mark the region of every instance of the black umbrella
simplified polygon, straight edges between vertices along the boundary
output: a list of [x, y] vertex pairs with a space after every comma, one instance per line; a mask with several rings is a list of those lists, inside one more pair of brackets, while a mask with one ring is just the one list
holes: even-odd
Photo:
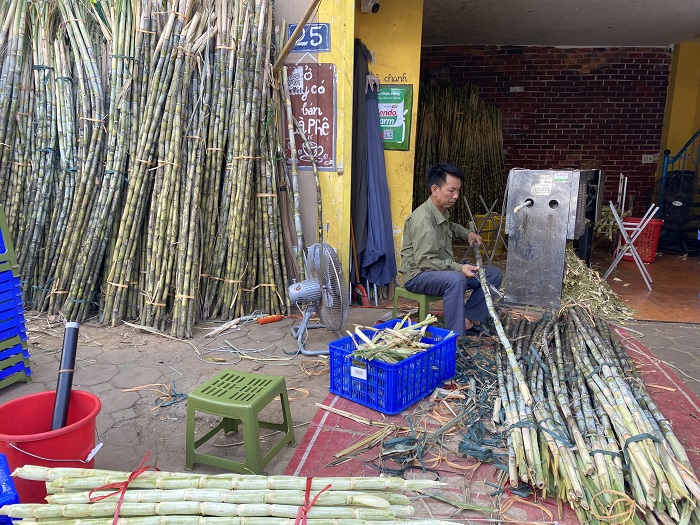
[[[365, 248], [367, 240], [367, 130], [365, 92], [366, 78], [369, 72], [368, 63], [370, 56], [370, 51], [359, 39], [355, 39], [354, 52], [353, 101], [353, 126], [351, 192], [351, 216], [357, 253], [361, 253]], [[351, 271], [351, 280], [355, 279]]]

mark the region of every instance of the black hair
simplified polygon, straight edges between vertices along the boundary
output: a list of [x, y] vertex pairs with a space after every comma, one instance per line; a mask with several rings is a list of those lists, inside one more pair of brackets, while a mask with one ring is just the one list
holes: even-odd
[[440, 189], [446, 181], [447, 174], [449, 174], [463, 180], [465, 176], [464, 172], [459, 168], [452, 164], [446, 163], [438, 163], [429, 168], [427, 172], [427, 180], [429, 190], [435, 183]]

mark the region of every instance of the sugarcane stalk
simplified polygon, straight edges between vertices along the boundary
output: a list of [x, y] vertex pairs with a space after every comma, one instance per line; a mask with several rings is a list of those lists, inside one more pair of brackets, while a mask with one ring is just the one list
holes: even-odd
[[[227, 474], [217, 476], [158, 471], [145, 471], [130, 482], [130, 488], [146, 489], [151, 488], [172, 489], [181, 488], [212, 488], [233, 490], [304, 490], [306, 486], [306, 479], [293, 476], [262, 476]], [[128, 478], [130, 473], [117, 471], [74, 468], [49, 468], [33, 465], [26, 465], [16, 468], [11, 475], [27, 480], [48, 482], [46, 488], [62, 488], [74, 490], [89, 490], [113, 483], [122, 482]], [[439, 487], [442, 483], [430, 480], [404, 480], [400, 478], [385, 477], [379, 478], [360, 477], [340, 478], [319, 478], [313, 478], [311, 490], [320, 490], [330, 484], [330, 490], [372, 490], [404, 492], [421, 489]]]
[[[148, 503], [185, 501], [230, 503], [237, 504], [247, 503], [262, 504], [305, 505], [305, 491], [274, 490], [260, 491], [235, 491], [200, 489], [160, 490], [129, 490], [124, 493], [123, 501], [129, 503]], [[409, 505], [410, 501], [407, 495], [391, 493], [364, 493], [349, 491], [327, 491], [319, 494], [315, 505], [322, 506], [357, 506], [377, 508], [387, 508], [391, 505]], [[47, 497], [47, 503], [59, 505], [91, 503], [91, 498], [98, 498], [102, 501], [117, 501], [121, 495], [105, 491], [89, 492], [56, 494]]]
[[[298, 523], [296, 519], [267, 517], [237, 517], [189, 516], [171, 516], [121, 517], [114, 524], [119, 525], [294, 525]], [[327, 518], [311, 519], [307, 518], [306, 525], [380, 525], [384, 523], [404, 523], [414, 525], [455, 525], [455, 522], [435, 519], [421, 520], [413, 520], [395, 519], [391, 521], [381, 521], [358, 519], [345, 519]], [[23, 525], [113, 525], [113, 518], [90, 518], [31, 520], [26, 517], [23, 521]]]
[[[123, 503], [119, 508], [119, 516], [180, 515], [240, 516], [265, 516], [295, 518], [298, 513], [298, 506], [273, 504], [239, 504], [189, 501], [181, 501], [173, 502], [167, 501], [156, 503]], [[36, 518], [42, 520], [49, 518], [68, 517], [104, 517], [113, 516], [117, 508], [118, 502], [97, 502], [89, 504], [68, 504], [64, 505], [42, 504], [19, 504], [9, 506], [6, 511], [8, 516], [14, 518]], [[391, 505], [385, 509], [353, 507], [323, 507], [314, 505], [305, 513], [310, 518], [323, 518], [330, 517], [337, 518], [375, 520], [388, 520], [397, 517], [405, 517], [413, 514], [413, 508], [409, 506], [397, 506]]]
[[289, 94], [287, 66], [283, 66], [281, 70], [282, 74], [282, 96], [286, 111], [286, 117], [287, 123], [291, 165], [291, 185], [293, 200], [293, 215], [296, 234], [296, 257], [298, 266], [303, 278], [305, 271], [304, 252], [305, 246], [302, 228], [300, 210], [300, 201], [299, 186], [297, 168], [297, 153], [290, 94]]
[[474, 243], [472, 247], [474, 254], [476, 263], [479, 268], [478, 275], [481, 287], [483, 291], [486, 304], [489, 313], [494, 323], [499, 339], [505, 350], [509, 363], [519, 387], [521, 394], [526, 405], [532, 406], [532, 397], [520, 367], [515, 358], [511, 344], [506, 336], [499, 318], [495, 310], [491, 296], [490, 291], [483, 267], [483, 262], [478, 244]]

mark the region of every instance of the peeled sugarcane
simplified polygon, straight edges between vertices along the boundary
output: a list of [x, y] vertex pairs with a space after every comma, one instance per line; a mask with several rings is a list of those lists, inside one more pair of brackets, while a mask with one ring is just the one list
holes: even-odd
[[[130, 518], [120, 518], [116, 521], [116, 525], [298, 525], [299, 520], [288, 518], [259, 517], [211, 516], [174, 516], [142, 516]], [[413, 525], [457, 525], [457, 522], [442, 520], [423, 520], [403, 519], [399, 518], [381, 521], [356, 519], [316, 518], [307, 518], [306, 525], [385, 525], [389, 523], [409, 523]], [[23, 525], [113, 525], [112, 518], [90, 518], [33, 520], [24, 517]]]
[[[371, 338], [364, 334], [361, 327], [356, 327], [355, 333], [348, 332], [355, 343], [355, 348], [351, 354], [358, 358], [383, 361], [389, 363], [396, 363], [419, 352], [424, 351], [433, 344], [420, 342], [425, 336], [427, 327], [436, 322], [437, 318], [429, 314], [422, 322], [404, 326], [408, 319], [408, 315], [393, 328], [384, 328], [380, 330], [367, 326], [365, 330], [375, 331]], [[357, 343], [356, 337], [363, 343]]]
[[[402, 522], [414, 513], [404, 492], [436, 488], [444, 484], [429, 480], [404, 480], [400, 478], [301, 478], [293, 476], [267, 476], [233, 474], [207, 475], [153, 471], [145, 471], [134, 477], [127, 472], [121, 472], [73, 468], [50, 468], [26, 465], [15, 470], [13, 476], [36, 481], [46, 481], [49, 491], [48, 504], [21, 504], [2, 507], [0, 513], [39, 523], [102, 523], [99, 518], [111, 518], [117, 510], [118, 500], [122, 499], [117, 523], [147, 525], [149, 518], [156, 523], [171, 523], [157, 520], [173, 519], [176, 524], [188, 517], [190, 523], [207, 523], [213, 517], [226, 517], [228, 523], [239, 523], [238, 516], [246, 518], [240, 524], [289, 523], [275, 520], [274, 516], [291, 519], [298, 516], [300, 507], [307, 505], [310, 491], [315, 503], [308, 506], [305, 514], [309, 524], [337, 523], [345, 525]], [[130, 479], [128, 488], [123, 495], [100, 489], [105, 481], [112, 482]], [[434, 525], [446, 523], [439, 520], [421, 520], [414, 522]], [[60, 487], [66, 493], [56, 493]]]
[[[305, 505], [305, 491], [277, 490], [269, 490], [257, 491], [253, 490], [239, 491], [208, 489], [185, 489], [167, 490], [153, 489], [151, 490], [129, 490], [124, 493], [123, 502], [129, 502], [150, 503], [168, 501], [187, 501], [233, 503], [256, 503], [295, 505]], [[361, 493], [350, 491], [326, 491], [318, 494], [317, 505], [322, 506], [357, 506], [379, 508], [387, 508], [391, 505], [410, 505], [410, 499], [404, 494], [387, 492], [367, 493]], [[107, 492], [94, 491], [88, 492], [57, 494], [51, 495], [46, 498], [48, 503], [61, 505], [70, 504], [86, 504], [91, 502], [90, 497], [99, 498], [103, 501], [118, 500], [120, 495]]]
[[[299, 505], [261, 504], [241, 504], [189, 501], [166, 501], [157, 503], [133, 503], [125, 502], [118, 508], [120, 516], [187, 515], [266, 517], [264, 516], [295, 518], [298, 513]], [[56, 505], [52, 504], [36, 504], [12, 505], [5, 511], [10, 518], [32, 518], [41, 520], [64, 517], [106, 517], [113, 516], [117, 510], [117, 502], [95, 502], [97, 503]], [[384, 521], [399, 517], [407, 517], [413, 515], [413, 508], [409, 505], [391, 505], [381, 509], [366, 507], [324, 507], [315, 505], [306, 512], [308, 518], [316, 519], [323, 518], [356, 519]]]

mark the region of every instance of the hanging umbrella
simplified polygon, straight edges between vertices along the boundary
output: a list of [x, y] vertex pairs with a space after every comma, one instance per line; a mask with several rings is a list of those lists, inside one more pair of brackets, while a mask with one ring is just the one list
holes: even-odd
[[[355, 39], [354, 54], [353, 99], [353, 135], [351, 189], [351, 216], [357, 253], [361, 253], [365, 248], [367, 239], [367, 134], [365, 90], [366, 78], [369, 72], [368, 63], [370, 56], [370, 51], [359, 39]], [[351, 279], [354, 277], [351, 272]]]
[[367, 224], [367, 240], [365, 249], [361, 254], [361, 273], [363, 278], [378, 286], [383, 286], [392, 282], [397, 273], [397, 268], [395, 255], [388, 183], [387, 182], [381, 129], [379, 124], [378, 89], [377, 85], [371, 85], [367, 91], [366, 97], [367, 117], [367, 207], [368, 211]]

